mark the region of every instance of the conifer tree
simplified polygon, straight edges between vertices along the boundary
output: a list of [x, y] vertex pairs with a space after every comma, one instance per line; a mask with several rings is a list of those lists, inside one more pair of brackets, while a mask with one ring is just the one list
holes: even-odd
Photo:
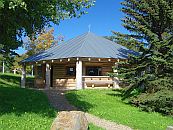
[[128, 34], [122, 34], [118, 32], [114, 32], [116, 42], [120, 44], [124, 45], [128, 48], [135, 50], [139, 52], [139, 56], [129, 56], [129, 60], [125, 62], [120, 62], [119, 66], [119, 76], [125, 80], [123, 81], [129, 84], [128, 90], [125, 93], [126, 97], [134, 93], [133, 92], [155, 92], [161, 89], [173, 89], [173, 1], [171, 0], [125, 0], [121, 3], [123, 6], [122, 11], [125, 15], [124, 19], [122, 19], [123, 25], [130, 33]]

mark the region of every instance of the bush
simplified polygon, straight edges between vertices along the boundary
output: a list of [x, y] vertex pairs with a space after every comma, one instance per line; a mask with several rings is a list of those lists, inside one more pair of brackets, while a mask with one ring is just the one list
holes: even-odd
[[173, 91], [171, 90], [165, 89], [163, 90], [163, 89], [154, 93], [142, 93], [136, 97], [131, 98], [131, 103], [134, 104], [134, 105], [139, 107], [146, 111], [151, 111], [160, 112], [160, 113], [173, 116]]

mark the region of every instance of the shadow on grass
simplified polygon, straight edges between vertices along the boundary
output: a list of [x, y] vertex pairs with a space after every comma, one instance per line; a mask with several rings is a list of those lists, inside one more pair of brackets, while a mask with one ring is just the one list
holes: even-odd
[[65, 96], [66, 96], [66, 97], [70, 103], [71, 104], [75, 106], [76, 107], [78, 108], [76, 109], [86, 112], [90, 111], [88, 110], [90, 109], [95, 106], [93, 106], [93, 105], [85, 101], [82, 101], [82, 97], [78, 95], [77, 95], [76, 91], [69, 91], [71, 92], [67, 92]]
[[51, 108], [48, 102], [48, 100], [46, 96], [41, 92], [36, 90], [32, 90], [17, 88], [4, 87], [0, 86], [0, 116], [4, 114], [8, 114], [13, 113], [18, 116], [21, 116], [22, 114], [29, 113], [34, 113], [44, 117], [55, 117], [55, 113], [54, 109]]
[[[12, 87], [10, 88], [19, 87], [20, 86], [21, 76], [19, 75], [15, 75], [7, 73], [4, 74], [0, 73], [0, 87]], [[34, 77], [27, 77], [26, 80], [26, 87], [33, 87], [34, 85]]]
[[14, 75], [16, 76], [9, 74], [0, 74], [0, 79], [7, 82], [15, 84], [20, 84], [20, 76], [18, 75]]
[[113, 88], [112, 93], [107, 93], [107, 95], [116, 97], [120, 97], [123, 98], [123, 90], [121, 89], [114, 89]]

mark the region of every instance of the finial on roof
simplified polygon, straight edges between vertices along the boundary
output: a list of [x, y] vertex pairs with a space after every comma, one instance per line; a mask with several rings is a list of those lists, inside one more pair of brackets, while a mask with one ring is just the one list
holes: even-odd
[[88, 27], [88, 32], [92, 31], [91, 30], [91, 24], [89, 24]]

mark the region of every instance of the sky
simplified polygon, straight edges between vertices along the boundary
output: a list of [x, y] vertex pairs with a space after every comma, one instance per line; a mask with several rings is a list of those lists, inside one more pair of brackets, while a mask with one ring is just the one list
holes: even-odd
[[[122, 25], [121, 18], [123, 18], [123, 13], [120, 11], [121, 7], [120, 2], [122, 2], [122, 0], [96, 0], [95, 6], [94, 6], [87, 10], [88, 14], [83, 15], [79, 18], [66, 19], [66, 20], [61, 21], [59, 25], [56, 25], [52, 24], [52, 25], [54, 29], [54, 36], [57, 37], [60, 35], [62, 35], [64, 36], [64, 40], [66, 41], [77, 36], [82, 34], [88, 32], [89, 30], [88, 26], [91, 25], [90, 30], [92, 32], [100, 36], [108, 36], [112, 35], [112, 31], [122, 32], [122, 33], [126, 32]], [[26, 53], [24, 49], [20, 47], [18, 50], [15, 51], [20, 54]]]

